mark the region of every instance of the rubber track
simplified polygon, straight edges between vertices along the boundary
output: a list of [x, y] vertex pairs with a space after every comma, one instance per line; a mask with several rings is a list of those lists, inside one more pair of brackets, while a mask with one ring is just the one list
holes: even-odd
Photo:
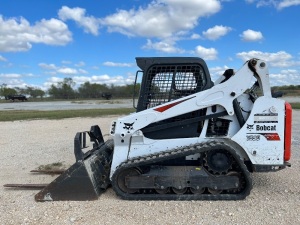
[[[129, 200], [240, 200], [244, 199], [249, 195], [252, 188], [252, 179], [250, 174], [246, 166], [243, 161], [234, 149], [238, 147], [233, 143], [229, 140], [223, 139], [221, 140], [215, 140], [182, 147], [173, 149], [163, 153], [154, 154], [149, 156], [133, 158], [121, 164], [115, 172], [112, 178], [112, 186], [117, 195], [124, 199]], [[217, 149], [224, 149], [231, 153], [234, 158], [236, 162], [239, 166], [244, 179], [245, 184], [245, 188], [242, 192], [237, 194], [233, 193], [231, 194], [227, 193], [215, 195], [211, 194], [158, 194], [152, 193], [148, 194], [138, 193], [131, 194], [125, 193], [118, 187], [117, 176], [122, 170], [127, 169], [132, 167], [136, 167], [155, 164], [162, 161], [195, 154]]]

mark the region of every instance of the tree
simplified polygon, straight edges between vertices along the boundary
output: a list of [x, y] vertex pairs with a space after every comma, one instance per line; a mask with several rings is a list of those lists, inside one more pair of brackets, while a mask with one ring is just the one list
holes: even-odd
[[0, 85], [0, 95], [6, 97], [4, 96], [12, 95], [16, 95], [17, 93], [17, 91], [16, 90], [12, 88], [8, 88], [7, 85], [8, 84], [2, 83], [4, 84]]
[[113, 95], [113, 96], [122, 98], [126, 97], [127, 98], [132, 98], [132, 97], [135, 91], [135, 97], [136, 96], [139, 94], [140, 84], [136, 84], [135, 90], [134, 92], [134, 84], [128, 84], [130, 85], [120, 86], [111, 85], [110, 90]]
[[35, 89], [34, 94], [31, 96], [35, 95], [37, 97], [43, 98], [45, 95], [46, 94], [45, 91], [44, 91], [40, 89]]
[[31, 96], [32, 98], [36, 98], [38, 97], [43, 98], [43, 97], [45, 94], [46, 93], [42, 90], [41, 89], [27, 86], [25, 90], [25, 94], [27, 94]]
[[26, 89], [18, 87], [13, 88], [16, 90], [17, 94], [24, 94], [22, 95], [27, 94], [26, 91]]
[[73, 78], [63, 78], [65, 79], [61, 82], [58, 82], [57, 86], [56, 86], [52, 84], [48, 91], [49, 95], [50, 95], [55, 98], [62, 99], [70, 99], [75, 97], [76, 96], [76, 92], [73, 89], [73, 85], [74, 87], [76, 83], [71, 79]]
[[98, 84], [94, 83], [92, 84], [89, 82], [85, 82], [85, 83], [81, 85], [78, 89], [78, 93], [81, 98], [101, 98], [102, 94], [102, 93], [106, 92], [110, 92], [109, 88], [104, 84]]

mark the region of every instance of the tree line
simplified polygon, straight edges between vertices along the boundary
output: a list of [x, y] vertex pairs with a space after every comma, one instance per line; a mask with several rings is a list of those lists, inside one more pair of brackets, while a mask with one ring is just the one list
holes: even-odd
[[300, 85], [284, 85], [282, 86], [276, 86], [272, 87], [272, 89], [281, 90], [300, 90]]
[[[28, 96], [32, 98], [40, 98], [49, 97], [55, 99], [74, 99], [83, 98], [87, 99], [102, 98], [102, 94], [111, 94], [115, 98], [132, 98], [134, 91], [134, 84], [124, 85], [126, 86], [120, 86], [101, 84], [86, 82], [82, 84], [77, 88], [75, 88], [76, 84], [72, 78], [64, 78], [63, 82], [58, 82], [56, 85], [52, 84], [49, 89], [45, 91], [39, 88], [27, 86], [26, 88], [14, 87], [16, 88], [11, 88], [6, 84], [0, 85], [0, 96], [4, 97], [10, 95], [24, 95]], [[276, 86], [272, 87], [272, 91], [281, 91], [285, 93], [298, 93], [300, 90], [300, 85], [287, 85], [285, 86]], [[136, 95], [140, 88], [140, 84], [137, 84], [135, 90]]]
[[300, 85], [284, 85], [282, 86], [274, 86], [270, 89], [274, 92], [279, 91], [283, 93], [283, 95], [289, 95], [293, 96], [297, 95], [297, 97], [300, 93]]
[[[48, 90], [44, 91], [42, 89], [28, 86], [25, 88], [21, 88], [17, 87], [13, 88], [8, 87], [7, 84], [0, 85], [0, 96], [4, 97], [10, 95], [24, 95], [29, 96], [32, 98], [40, 98], [49, 97], [55, 99], [74, 99], [83, 98], [87, 99], [100, 98], [105, 94], [111, 94], [115, 98], [128, 98], [133, 96], [134, 88], [134, 84], [124, 85], [126, 86], [120, 86], [101, 84], [86, 82], [82, 84], [77, 88], [75, 88], [76, 84], [72, 78], [64, 78], [63, 82], [58, 82], [56, 85], [52, 84]], [[137, 84], [136, 89], [138, 92], [139, 86], [141, 85]]]

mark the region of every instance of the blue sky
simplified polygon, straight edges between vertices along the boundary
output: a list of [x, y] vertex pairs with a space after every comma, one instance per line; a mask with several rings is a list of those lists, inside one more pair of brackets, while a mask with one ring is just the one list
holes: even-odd
[[61, 81], [66, 77], [70, 77], [76, 82], [77, 86], [87, 81], [95, 83], [121, 85], [133, 83], [136, 70], [135, 57], [160, 56], [176, 56], [201, 57], [207, 62], [213, 81], [228, 68], [239, 69], [246, 60], [254, 57], [266, 60], [269, 66], [271, 85], [300, 85], [300, 0], [155, 0], [149, 1], [143, 0], [62, 0], [58, 1], [48, 0], [1, 0], [0, 5], [0, 84], [4, 83], [11, 87], [24, 87], [28, 86], [37, 87], [47, 90], [51, 85]]

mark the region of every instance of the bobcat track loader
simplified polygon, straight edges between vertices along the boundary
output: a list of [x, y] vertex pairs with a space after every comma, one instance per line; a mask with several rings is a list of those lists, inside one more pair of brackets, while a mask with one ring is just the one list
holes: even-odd
[[[40, 201], [73, 200], [94, 200], [110, 186], [121, 198], [131, 200], [240, 200], [249, 195], [252, 185], [251, 173], [277, 171], [290, 166], [292, 109], [289, 103], [272, 96], [269, 81], [269, 74], [266, 62], [258, 59], [250, 59], [236, 72], [228, 70], [213, 84], [206, 64], [201, 58], [179, 57], [171, 57], [163, 58], [156, 57], [152, 58], [135, 58], [141, 70], [137, 74], [143, 74], [136, 112], [112, 122], [110, 130], [111, 139], [105, 142], [98, 126], [92, 126], [90, 131], [77, 133], [74, 140], [74, 148], [76, 163], [36, 195], [35, 200]], [[87, 134], [93, 143], [93, 148], [85, 152], [82, 150], [86, 145]]]

